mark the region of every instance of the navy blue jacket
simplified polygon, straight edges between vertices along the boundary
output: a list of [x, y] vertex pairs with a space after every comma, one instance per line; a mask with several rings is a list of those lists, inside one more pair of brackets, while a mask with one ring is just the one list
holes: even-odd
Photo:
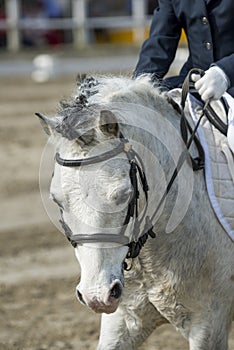
[[181, 33], [183, 27], [187, 36], [189, 52], [189, 56], [187, 61], [181, 69], [180, 76], [182, 81], [191, 68], [199, 68], [206, 70], [214, 63], [218, 66], [223, 69], [229, 79], [231, 89], [228, 91], [234, 94], [234, 0], [158, 0], [158, 6], [154, 12], [149, 37], [143, 44], [138, 62], [134, 74], [136, 76], [145, 73], [154, 73], [159, 78], [163, 78], [168, 71], [171, 64], [174, 59]]

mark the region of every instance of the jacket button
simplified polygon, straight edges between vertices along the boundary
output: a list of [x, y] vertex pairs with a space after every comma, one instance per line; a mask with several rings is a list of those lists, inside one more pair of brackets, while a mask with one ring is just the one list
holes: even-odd
[[203, 16], [205, 17], [202, 17], [202, 22], [204, 25], [208, 24], [208, 20], [207, 17]]
[[206, 48], [207, 50], [211, 50], [212, 48], [212, 44], [209, 42], [208, 42], [204, 45], [206, 45]]

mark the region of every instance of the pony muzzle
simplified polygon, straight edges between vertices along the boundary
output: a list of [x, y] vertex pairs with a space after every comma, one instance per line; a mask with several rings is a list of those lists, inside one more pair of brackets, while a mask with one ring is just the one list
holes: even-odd
[[120, 280], [116, 279], [111, 284], [109, 288], [102, 291], [100, 289], [98, 293], [93, 294], [83, 291], [81, 291], [77, 286], [76, 293], [77, 299], [84, 305], [88, 306], [92, 310], [97, 313], [107, 313], [107, 314], [115, 312], [119, 304], [119, 302], [123, 292], [123, 286]]

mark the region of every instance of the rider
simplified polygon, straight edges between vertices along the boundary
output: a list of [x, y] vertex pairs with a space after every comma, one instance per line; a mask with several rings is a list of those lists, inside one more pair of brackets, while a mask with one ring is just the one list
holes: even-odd
[[[211, 99], [219, 99], [223, 94], [226, 91], [234, 97], [234, 35], [233, 24], [234, 4], [234, 0], [201, 0], [197, 1], [179, 0], [158, 0], [158, 5], [154, 12], [149, 38], [144, 43], [142, 47], [137, 65], [134, 73], [134, 77], [138, 76], [144, 73], [153, 73], [153, 77], [161, 81], [162, 86], [170, 89], [181, 86], [187, 74], [191, 68], [199, 68], [205, 70], [205, 74], [202, 78], [200, 75], [193, 75], [192, 78], [195, 82], [195, 86], [204, 101]], [[184, 29], [188, 40], [189, 56], [182, 68], [179, 75], [163, 79], [174, 59], [182, 29]]]

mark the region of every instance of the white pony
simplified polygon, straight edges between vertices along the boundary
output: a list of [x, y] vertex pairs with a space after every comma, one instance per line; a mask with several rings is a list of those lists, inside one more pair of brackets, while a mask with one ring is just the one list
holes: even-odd
[[63, 227], [68, 238], [75, 248], [75, 252], [81, 267], [81, 278], [76, 290], [78, 299], [95, 312], [103, 313], [98, 350], [136, 350], [156, 327], [168, 322], [175, 326], [188, 341], [190, 350], [228, 350], [228, 334], [233, 317], [234, 305], [234, 246], [215, 217], [207, 194], [203, 170], [193, 172], [189, 155], [185, 160], [167, 195], [166, 190], [180, 156], [185, 148], [179, 132], [180, 117], [178, 113], [167, 100], [167, 96], [152, 86], [148, 76], [133, 80], [121, 77], [103, 77], [85, 80], [71, 101], [65, 102], [54, 119], [38, 114], [46, 132], [51, 136], [56, 148], [56, 161], [51, 187], [51, 196], [60, 207]]

